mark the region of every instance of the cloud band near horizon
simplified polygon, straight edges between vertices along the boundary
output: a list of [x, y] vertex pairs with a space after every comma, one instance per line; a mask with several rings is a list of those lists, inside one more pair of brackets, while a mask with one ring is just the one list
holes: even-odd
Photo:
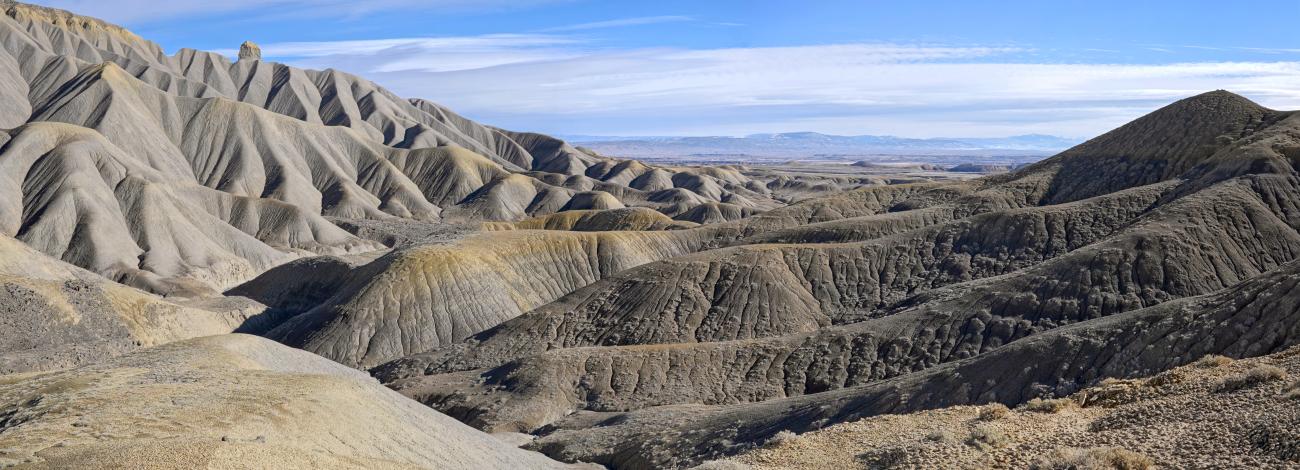
[[1276, 108], [1300, 107], [1300, 61], [1196, 62], [1156, 64], [1034, 63], [1034, 49], [1021, 47], [870, 43], [780, 47], [701, 49], [603, 49], [574, 36], [537, 33], [446, 38], [419, 38], [263, 45], [265, 53], [302, 67], [342, 69], [371, 78], [403, 95], [439, 101], [467, 115], [498, 125], [546, 132], [615, 135], [740, 135], [758, 132], [814, 131], [838, 134], [887, 134], [914, 137], [961, 135], [976, 137], [1036, 133], [1083, 137], [1099, 134], [1168, 102], [1212, 89], [1229, 89]]

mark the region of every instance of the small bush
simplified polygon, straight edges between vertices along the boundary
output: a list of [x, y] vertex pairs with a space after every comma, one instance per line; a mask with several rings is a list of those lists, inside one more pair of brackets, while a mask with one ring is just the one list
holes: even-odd
[[1077, 404], [1070, 398], [1046, 399], [1036, 398], [1031, 400], [1024, 405], [1024, 409], [1028, 411], [1042, 413], [1057, 413], [1071, 407]]
[[1153, 387], [1160, 387], [1182, 383], [1187, 379], [1187, 374], [1181, 370], [1173, 369], [1154, 376], [1150, 378], [1146, 381], [1146, 385]]
[[1030, 466], [1031, 470], [1144, 470], [1156, 468], [1153, 460], [1146, 456], [1135, 452], [1120, 448], [1108, 447], [1104, 448], [1078, 449], [1067, 449], [1057, 450], [1053, 454], [1039, 460]]
[[1263, 364], [1254, 366], [1243, 374], [1225, 379], [1220, 387], [1221, 391], [1234, 391], [1256, 386], [1265, 383], [1280, 380], [1286, 377], [1286, 371], [1279, 367], [1271, 365]]
[[949, 431], [945, 430], [937, 430], [928, 434], [925, 438], [927, 441], [941, 443], [946, 443], [956, 441], [956, 436]]
[[790, 443], [798, 439], [798, 435], [790, 430], [782, 430], [766, 441], [764, 445], [766, 447], [775, 447]]
[[1211, 354], [1203, 357], [1195, 362], [1194, 365], [1201, 368], [1218, 368], [1232, 363], [1235, 360], [1224, 356]]
[[1008, 416], [1010, 410], [1006, 405], [999, 403], [994, 403], [981, 408], [977, 417], [977, 420], [982, 421], [993, 421], [1002, 419]]
[[993, 427], [986, 425], [976, 425], [972, 430], [970, 435], [966, 441], [966, 444], [985, 450], [1002, 447], [1008, 444], [1010, 440], [1003, 432]]

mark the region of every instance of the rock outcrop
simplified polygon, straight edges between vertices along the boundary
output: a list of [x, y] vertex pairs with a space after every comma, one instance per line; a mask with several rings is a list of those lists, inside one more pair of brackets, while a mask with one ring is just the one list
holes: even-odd
[[255, 43], [251, 41], [246, 41], [241, 44], [238, 54], [238, 60], [261, 60], [262, 56], [261, 48]]

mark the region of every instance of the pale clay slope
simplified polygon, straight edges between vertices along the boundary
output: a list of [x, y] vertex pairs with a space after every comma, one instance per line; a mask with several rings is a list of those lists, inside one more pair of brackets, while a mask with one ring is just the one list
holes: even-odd
[[172, 343], [92, 365], [58, 372], [0, 377], [0, 409], [5, 410], [0, 425], [0, 464], [19, 464], [17, 468], [115, 467], [120, 468], [461, 468], [533, 469], [569, 467], [484, 434], [386, 389], [365, 374], [252, 335], [224, 335]]

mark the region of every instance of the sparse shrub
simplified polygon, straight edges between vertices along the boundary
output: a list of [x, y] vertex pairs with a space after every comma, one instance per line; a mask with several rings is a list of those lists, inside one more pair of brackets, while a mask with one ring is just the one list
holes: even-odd
[[1264, 364], [1260, 364], [1253, 367], [1244, 373], [1224, 380], [1220, 386], [1220, 390], [1225, 392], [1239, 390], [1282, 379], [1286, 377], [1286, 371], [1280, 367]]
[[982, 421], [993, 421], [1002, 419], [1008, 416], [1010, 410], [1006, 405], [999, 403], [994, 403], [982, 407], [977, 417], [977, 420]]
[[1184, 372], [1178, 369], [1172, 369], [1154, 376], [1147, 380], [1146, 385], [1153, 387], [1160, 387], [1184, 382], [1187, 378], [1187, 373]]
[[1031, 400], [1024, 405], [1024, 409], [1031, 412], [1048, 413], [1057, 413], [1071, 407], [1077, 404], [1071, 399], [1067, 398], [1047, 399], [1036, 398]]
[[1146, 456], [1126, 449], [1109, 447], [1103, 448], [1079, 449], [1059, 449], [1048, 456], [1040, 459], [1030, 466], [1031, 470], [1144, 470], [1156, 468], [1153, 460]]
[[969, 445], [985, 450], [1002, 447], [1008, 444], [1011, 440], [1000, 430], [988, 425], [981, 424], [973, 427], [971, 433], [966, 442]]
[[1193, 364], [1197, 367], [1204, 368], [1218, 368], [1232, 363], [1235, 360], [1224, 356], [1211, 354], [1202, 357]]
[[798, 439], [798, 435], [790, 430], [782, 430], [774, 435], [764, 443], [764, 447], [775, 447], [790, 443]]
[[925, 439], [930, 442], [945, 443], [956, 441], [956, 436], [948, 430], [936, 430], [926, 435]]

